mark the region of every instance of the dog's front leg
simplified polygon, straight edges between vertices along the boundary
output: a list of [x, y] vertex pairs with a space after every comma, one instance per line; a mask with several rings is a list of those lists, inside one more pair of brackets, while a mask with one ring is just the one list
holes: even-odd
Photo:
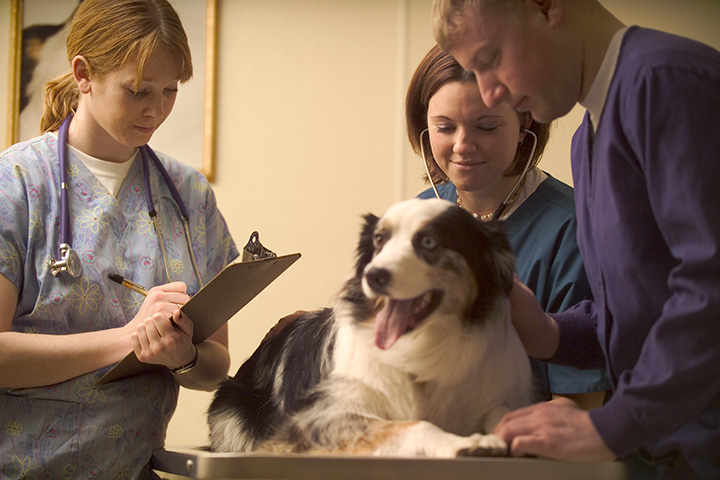
[[379, 421], [372, 425], [367, 431], [363, 441], [375, 447], [372, 451], [373, 456], [398, 456], [419, 457], [452, 458], [460, 456], [507, 456], [507, 446], [501, 438], [495, 435], [474, 434], [466, 437], [456, 435], [444, 431], [432, 423], [424, 421], [404, 422], [393, 422]]

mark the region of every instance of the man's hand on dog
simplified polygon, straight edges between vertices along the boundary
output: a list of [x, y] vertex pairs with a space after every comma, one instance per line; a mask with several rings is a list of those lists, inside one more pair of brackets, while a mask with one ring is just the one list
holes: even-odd
[[504, 440], [509, 446], [510, 456], [521, 456], [532, 455], [559, 460], [581, 462], [595, 462], [615, 460], [616, 456], [607, 446], [591, 422], [588, 412], [574, 407], [560, 405], [547, 402], [537, 404], [511, 412], [505, 415], [493, 432]]

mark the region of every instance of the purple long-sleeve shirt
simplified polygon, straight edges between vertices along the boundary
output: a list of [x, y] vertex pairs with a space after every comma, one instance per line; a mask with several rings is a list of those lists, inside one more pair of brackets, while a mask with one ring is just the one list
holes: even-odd
[[595, 302], [585, 302], [564, 313], [554, 315], [561, 329], [561, 346], [553, 361], [596, 368], [604, 360], [616, 389], [608, 404], [590, 413], [594, 425], [613, 452], [621, 456], [642, 447], [680, 478], [720, 478], [720, 53], [708, 46], [664, 33], [633, 27], [626, 32], [600, 121], [594, 134], [587, 115], [574, 137], [572, 155], [579, 243]]

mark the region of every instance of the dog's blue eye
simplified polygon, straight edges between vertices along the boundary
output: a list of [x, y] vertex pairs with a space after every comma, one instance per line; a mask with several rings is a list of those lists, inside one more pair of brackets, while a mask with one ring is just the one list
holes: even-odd
[[428, 236], [424, 236], [421, 240], [421, 246], [426, 249], [430, 250], [434, 249], [438, 246], [438, 242], [436, 238], [432, 236], [426, 235]]
[[383, 233], [376, 233], [373, 238], [375, 245], [378, 246], [382, 245], [385, 241], [385, 234]]

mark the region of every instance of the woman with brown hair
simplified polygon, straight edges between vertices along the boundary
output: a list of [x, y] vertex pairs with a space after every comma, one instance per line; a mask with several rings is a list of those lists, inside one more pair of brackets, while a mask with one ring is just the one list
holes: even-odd
[[[192, 77], [192, 62], [186, 35], [176, 12], [166, 0], [84, 0], [76, 12], [67, 41], [70, 72], [47, 85], [41, 136], [15, 145], [0, 154], [0, 188], [3, 198], [0, 216], [0, 466], [3, 476], [65, 478], [152, 478], [148, 464], [152, 450], [163, 446], [167, 426], [176, 405], [179, 385], [210, 391], [226, 376], [229, 365], [226, 325], [204, 342], [192, 344], [193, 323], [178, 308], [238, 254], [207, 180], [198, 172], [146, 146], [173, 108], [179, 85]], [[160, 366], [152, 372], [106, 384], [97, 383], [110, 367], [133, 351], [141, 362]], [[117, 275], [149, 289], [143, 295], [108, 279]]]
[[[483, 221], [502, 221], [516, 259], [516, 273], [535, 292], [540, 303], [549, 311], [560, 311], [591, 295], [575, 237], [575, 215], [572, 188], [539, 169], [537, 165], [549, 138], [549, 125], [536, 122], [527, 114], [520, 113], [504, 103], [489, 109], [482, 100], [474, 74], [463, 69], [452, 56], [435, 45], [420, 63], [410, 83], [406, 103], [407, 134], [414, 150], [423, 158], [432, 187], [419, 195], [423, 198], [440, 197], [458, 204]], [[605, 390], [610, 387], [604, 370], [581, 371], [570, 367], [551, 365], [532, 359], [538, 400], [572, 401], [583, 408], [589, 409], [602, 405]]]

